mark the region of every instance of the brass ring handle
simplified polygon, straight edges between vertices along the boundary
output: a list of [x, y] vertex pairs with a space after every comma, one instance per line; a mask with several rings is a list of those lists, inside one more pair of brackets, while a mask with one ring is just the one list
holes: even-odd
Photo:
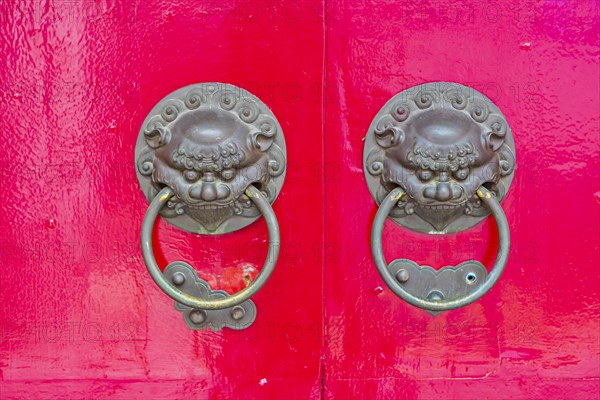
[[205, 310], [218, 310], [233, 307], [247, 300], [261, 289], [272, 273], [276, 264], [280, 247], [280, 237], [277, 219], [269, 202], [256, 187], [250, 185], [245, 192], [265, 218], [267, 225], [269, 238], [268, 253], [263, 267], [256, 279], [246, 288], [228, 297], [208, 300], [188, 295], [177, 288], [163, 275], [155, 259], [152, 244], [152, 230], [157, 217], [160, 211], [175, 193], [168, 187], [163, 188], [150, 203], [142, 224], [141, 239], [141, 245], [143, 258], [148, 271], [154, 281], [163, 292], [177, 302], [196, 309]]
[[371, 239], [372, 254], [379, 273], [389, 288], [398, 296], [410, 304], [429, 311], [446, 311], [455, 309], [465, 306], [478, 300], [494, 286], [500, 277], [505, 267], [508, 258], [510, 243], [510, 234], [507, 219], [497, 199], [485, 187], [480, 187], [477, 191], [477, 195], [490, 210], [496, 221], [499, 237], [499, 247], [494, 267], [482, 284], [469, 294], [459, 298], [450, 300], [444, 300], [426, 299], [415, 296], [407, 291], [392, 275], [388, 269], [388, 264], [385, 259], [382, 248], [382, 234], [384, 223], [390, 212], [397, 202], [407, 194], [399, 187], [392, 190], [381, 203], [377, 212], [372, 226]]

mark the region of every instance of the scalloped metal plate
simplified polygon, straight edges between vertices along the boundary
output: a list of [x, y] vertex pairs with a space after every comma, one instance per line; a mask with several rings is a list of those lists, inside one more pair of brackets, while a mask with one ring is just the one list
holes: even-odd
[[[219, 331], [224, 328], [229, 328], [235, 330], [240, 330], [249, 327], [254, 321], [256, 317], [257, 311], [255, 304], [249, 299], [240, 304], [240, 305], [225, 309], [217, 310], [201, 310], [205, 319], [199, 323], [193, 321], [192, 313], [198, 310], [174, 301], [174, 308], [183, 313], [183, 319], [190, 330], [199, 330], [210, 329], [214, 331]], [[207, 282], [199, 278], [195, 270], [188, 264], [184, 262], [178, 261], [169, 264], [165, 269], [163, 273], [165, 277], [175, 284], [179, 289], [189, 295], [200, 298], [205, 299], [221, 298], [228, 297], [228, 293], [222, 290], [212, 290]], [[176, 284], [174, 278], [176, 274], [183, 274], [183, 282], [178, 281]], [[236, 308], [237, 318], [233, 317]]]
[[[397, 259], [388, 264], [388, 269], [402, 287], [415, 297], [426, 299], [454, 300], [466, 296], [478, 288], [485, 280], [488, 274], [486, 269], [480, 262], [473, 260], [463, 262], [456, 266], [447, 266], [436, 270], [430, 266], [421, 266], [411, 260], [405, 259]], [[436, 315], [440, 312], [427, 311], [432, 315]], [[401, 269], [405, 271], [400, 273]]]

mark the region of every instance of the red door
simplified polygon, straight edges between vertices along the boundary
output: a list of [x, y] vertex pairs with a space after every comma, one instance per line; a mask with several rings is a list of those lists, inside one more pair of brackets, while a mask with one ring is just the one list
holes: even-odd
[[[18, 398], [269, 398], [318, 396], [321, 391], [322, 307], [322, 151], [322, 75], [323, 31], [320, 4], [300, 5], [302, 14], [295, 18], [295, 7], [275, 7], [273, 21], [262, 4], [175, 2], [54, 2], [2, 2], [2, 110], [7, 127], [1, 138], [2, 182], [4, 186], [1, 293], [2, 298], [0, 362], [1, 399]], [[251, 91], [272, 109], [285, 134], [289, 164], [285, 185], [273, 207], [281, 228], [281, 256], [268, 284], [253, 299], [259, 311], [253, 326], [243, 331], [190, 331], [170, 300], [153, 283], [144, 266], [139, 245], [141, 224], [148, 204], [137, 183], [134, 156], [137, 133], [146, 115], [161, 98], [184, 85], [209, 81], [231, 83]], [[237, 292], [258, 273], [267, 253], [267, 230], [263, 219], [241, 231], [225, 236], [201, 236], [188, 233], [161, 221], [154, 233], [159, 265], [178, 260], [189, 262], [212, 287]]]
[[[597, 2], [519, 1], [472, 4], [465, 2], [204, 2], [1, 1], [1, 113], [5, 124], [0, 151], [3, 190], [0, 284], [0, 399], [109, 398], [232, 398], [424, 399], [539, 398], [591, 399], [600, 397], [599, 144], [598, 6]], [[191, 331], [147, 273], [139, 247], [141, 223], [148, 204], [137, 182], [134, 161], [135, 144], [142, 121], [157, 102], [175, 89], [198, 82], [228, 82], [250, 91], [270, 107], [282, 127], [287, 146], [287, 176], [274, 207], [281, 231], [281, 253], [273, 276], [253, 299], [258, 309], [257, 319], [247, 330]], [[376, 272], [368, 239], [377, 207], [368, 190], [363, 171], [363, 139], [376, 113], [393, 95], [412, 86], [433, 81], [457, 82], [483, 92], [502, 110], [514, 134], [517, 159], [515, 178], [503, 204], [513, 240], [506, 270], [494, 288], [475, 304], [434, 316], [395, 297]], [[223, 236], [193, 235], [161, 221], [155, 231], [155, 246], [160, 267], [178, 259], [189, 262], [210, 285], [234, 293], [257, 275], [267, 252], [267, 229], [262, 219], [245, 229]], [[437, 268], [474, 258], [490, 267], [499, 241], [491, 218], [461, 233], [440, 236], [415, 233], [389, 220], [384, 231], [383, 248], [389, 259], [406, 257]]]
[[[326, 186], [326, 239], [338, 244], [338, 258], [325, 269], [326, 395], [331, 398], [376, 398], [469, 399], [542, 398], [587, 399], [600, 397], [599, 320], [599, 133], [598, 2], [517, 1], [470, 4], [466, 2], [409, 2], [361, 5], [339, 4], [335, 23], [327, 25], [327, 82], [335, 98], [326, 107], [325, 158], [341, 166], [335, 180]], [[515, 180], [502, 204], [511, 230], [511, 252], [505, 271], [496, 286], [477, 303], [435, 317], [398, 299], [374, 272], [369, 246], [369, 227], [377, 209], [362, 176], [362, 141], [375, 114], [391, 96], [415, 85], [432, 81], [458, 82], [484, 93], [498, 106], [507, 119], [515, 138], [516, 162]], [[490, 268], [499, 242], [494, 222], [490, 219], [461, 233], [441, 236], [417, 234], [388, 220], [383, 235], [383, 249], [389, 260], [404, 257], [437, 268], [475, 258]]]

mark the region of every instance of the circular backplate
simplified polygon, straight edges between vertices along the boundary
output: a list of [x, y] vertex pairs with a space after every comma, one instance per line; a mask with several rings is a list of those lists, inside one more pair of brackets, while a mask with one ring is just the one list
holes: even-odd
[[482, 204], [475, 193], [478, 188], [484, 186], [493, 192], [500, 201], [504, 198], [513, 179], [515, 167], [515, 153], [513, 136], [504, 116], [491, 100], [474, 89], [456, 83], [442, 82], [433, 82], [413, 87], [399, 93], [389, 100], [376, 115], [366, 134], [363, 161], [366, 180], [371, 193], [378, 205], [392, 189], [399, 186], [405, 190], [408, 196], [398, 203], [390, 215], [397, 223], [415, 231], [429, 233], [448, 233], [460, 231], [473, 226], [487, 217], [490, 213]]
[[222, 234], [240, 229], [254, 222], [261, 215], [244, 192], [249, 185], [254, 185], [262, 191], [272, 204], [283, 185], [285, 175], [286, 149], [283, 133], [280, 125], [271, 111], [263, 102], [246, 90], [224, 83], [211, 82], [190, 85], [170, 93], [155, 106], [144, 120], [136, 142], [135, 159], [137, 177], [146, 199], [150, 202], [163, 187], [169, 186], [175, 194], [160, 213], [168, 222], [187, 231], [205, 234]]

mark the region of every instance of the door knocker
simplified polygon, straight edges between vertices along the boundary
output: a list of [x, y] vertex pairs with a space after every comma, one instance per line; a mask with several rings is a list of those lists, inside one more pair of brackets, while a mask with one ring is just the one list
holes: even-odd
[[[512, 181], [515, 168], [514, 142], [511, 131], [502, 113], [489, 99], [474, 89], [456, 83], [434, 82], [413, 87], [397, 94], [378, 112], [367, 133], [363, 157], [365, 176], [370, 192], [379, 205], [371, 230], [371, 248], [376, 267], [385, 282], [394, 293], [409, 303], [433, 313], [459, 308], [478, 300], [497, 282], [506, 264], [510, 245], [509, 227], [500, 203], [505, 196]], [[499, 234], [499, 248], [494, 266], [490, 274], [479, 261], [472, 260], [436, 270], [428, 266], [421, 266], [408, 259], [398, 259], [387, 265], [382, 249], [382, 233], [384, 222], [388, 216], [401, 225], [414, 231], [436, 234], [452, 233], [468, 229], [486, 218], [491, 213], [495, 219]]]
[[[220, 328], [245, 329], [255, 320], [256, 307], [250, 299], [268, 280], [276, 265], [280, 244], [278, 223], [271, 206], [283, 185], [286, 162], [286, 147], [281, 127], [268, 107], [252, 94], [232, 85], [220, 83], [203, 83], [184, 87], [168, 95], [154, 107], [144, 121], [137, 140], [135, 158], [137, 175], [141, 188], [150, 204], [142, 224], [141, 241], [143, 259], [151, 276], [160, 289], [175, 301], [175, 308], [183, 313], [184, 320], [190, 329]], [[239, 292], [231, 295], [221, 290], [212, 290], [206, 282], [199, 278], [191, 266], [182, 262], [172, 262], [161, 272], [154, 257], [151, 236], [155, 220], [159, 214], [168, 222], [181, 229], [200, 234], [221, 234], [236, 231], [250, 224], [263, 215], [267, 224], [269, 239], [268, 254], [261, 272], [251, 284]]]

